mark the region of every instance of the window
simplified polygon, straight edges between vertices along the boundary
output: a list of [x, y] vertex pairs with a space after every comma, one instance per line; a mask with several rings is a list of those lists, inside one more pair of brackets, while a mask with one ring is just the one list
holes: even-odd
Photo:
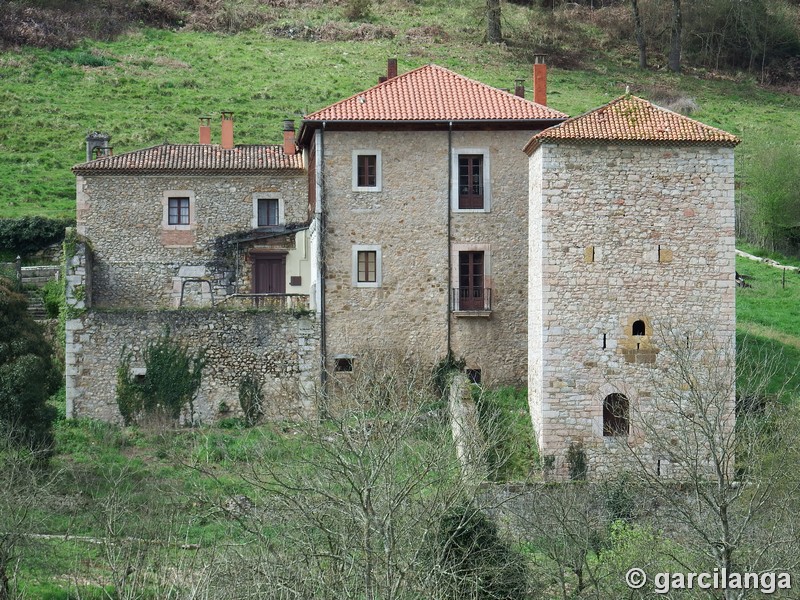
[[465, 211], [488, 212], [490, 208], [490, 202], [489, 153], [488, 149], [474, 148], [464, 148], [454, 150], [452, 158], [453, 181], [452, 194], [452, 211]]
[[632, 335], [637, 336], [646, 336], [646, 326], [644, 320], [635, 320], [632, 325]]
[[629, 402], [627, 397], [623, 394], [617, 393], [609, 394], [604, 400], [603, 405], [603, 436], [608, 437], [623, 436], [627, 436], [629, 432]]
[[187, 197], [170, 197], [168, 200], [168, 225], [190, 225], [190, 199]]
[[334, 357], [334, 372], [353, 372], [353, 357]]
[[483, 209], [483, 155], [459, 155], [458, 160], [458, 178], [459, 192], [458, 201], [459, 209]]
[[276, 199], [267, 199], [261, 198], [257, 200], [257, 227], [275, 226], [280, 224], [279, 215], [279, 201]]
[[457, 317], [489, 317], [492, 309], [491, 247], [489, 244], [452, 244], [451, 249], [451, 279], [453, 283], [451, 307]]
[[381, 263], [382, 259], [380, 246], [374, 245], [355, 245], [352, 251], [353, 270], [352, 275], [352, 285], [355, 287], [380, 287], [382, 278], [382, 267]]
[[359, 251], [357, 259], [358, 261], [358, 270], [357, 281], [360, 283], [375, 283], [377, 274], [376, 272], [377, 254], [375, 251]]
[[470, 383], [477, 384], [481, 384], [481, 369], [465, 369], [465, 373]]
[[358, 150], [353, 152], [353, 167], [352, 186], [354, 191], [381, 191], [381, 154], [379, 150]]
[[265, 197], [254, 194], [253, 199], [252, 228], [275, 227], [285, 223], [284, 208], [284, 204], [281, 199], [274, 197]]

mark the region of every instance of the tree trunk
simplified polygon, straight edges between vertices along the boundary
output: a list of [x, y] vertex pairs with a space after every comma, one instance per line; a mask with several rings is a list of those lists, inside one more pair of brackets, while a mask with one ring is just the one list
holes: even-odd
[[487, 0], [486, 7], [487, 35], [487, 41], [490, 43], [499, 43], [502, 41], [501, 26], [501, 13], [500, 0]]
[[682, 25], [681, 0], [672, 0], [673, 8], [671, 30], [670, 50], [668, 63], [669, 69], [675, 73], [681, 73]]
[[644, 29], [639, 10], [638, 0], [631, 0], [635, 27], [635, 37], [639, 52], [639, 67], [642, 69], [647, 69], [647, 43]]

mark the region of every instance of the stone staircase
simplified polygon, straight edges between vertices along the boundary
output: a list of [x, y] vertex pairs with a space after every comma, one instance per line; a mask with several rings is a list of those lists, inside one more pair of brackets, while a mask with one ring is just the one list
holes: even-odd
[[21, 267], [21, 283], [28, 300], [28, 311], [35, 320], [42, 320], [48, 318], [41, 295], [41, 288], [49, 281], [60, 277], [60, 265], [41, 265], [39, 266], [33, 266]]

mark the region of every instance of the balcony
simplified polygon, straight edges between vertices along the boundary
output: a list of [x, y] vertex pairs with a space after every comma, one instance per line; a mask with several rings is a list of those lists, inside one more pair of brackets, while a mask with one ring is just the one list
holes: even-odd
[[490, 317], [492, 309], [492, 288], [487, 288], [468, 287], [466, 288], [452, 288], [452, 300], [453, 314], [457, 317]]
[[257, 294], [234, 294], [226, 296], [217, 304], [217, 308], [228, 309], [251, 309], [268, 311], [293, 312], [301, 313], [309, 311], [309, 295], [305, 294], [287, 294], [265, 293]]

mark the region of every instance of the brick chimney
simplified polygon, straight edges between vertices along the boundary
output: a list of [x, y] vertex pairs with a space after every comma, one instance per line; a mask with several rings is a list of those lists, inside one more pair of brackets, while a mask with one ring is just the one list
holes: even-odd
[[388, 58], [387, 73], [387, 80], [397, 77], [398, 73], [398, 65], [397, 58]]
[[[111, 136], [107, 134], [99, 132], [90, 132], [85, 139], [86, 143], [86, 162], [93, 160], [99, 156], [104, 156], [109, 153], [103, 150], [110, 149], [107, 143], [111, 140]], [[96, 151], [97, 148], [101, 151]]]
[[525, 98], [524, 79], [516, 79], [515, 82], [514, 94], [519, 97]]
[[223, 149], [234, 149], [234, 143], [233, 118], [233, 112], [227, 111], [221, 111], [222, 118], [221, 127], [221, 145]]
[[211, 142], [211, 133], [210, 122], [211, 118], [207, 116], [199, 117], [200, 124], [199, 127], [199, 144], [204, 145], [209, 145]]
[[285, 154], [290, 155], [296, 154], [295, 135], [295, 124], [293, 120], [283, 120], [283, 150]]
[[533, 101], [539, 104], [546, 106], [547, 100], [547, 68], [545, 62], [545, 54], [534, 54], [533, 77]]

